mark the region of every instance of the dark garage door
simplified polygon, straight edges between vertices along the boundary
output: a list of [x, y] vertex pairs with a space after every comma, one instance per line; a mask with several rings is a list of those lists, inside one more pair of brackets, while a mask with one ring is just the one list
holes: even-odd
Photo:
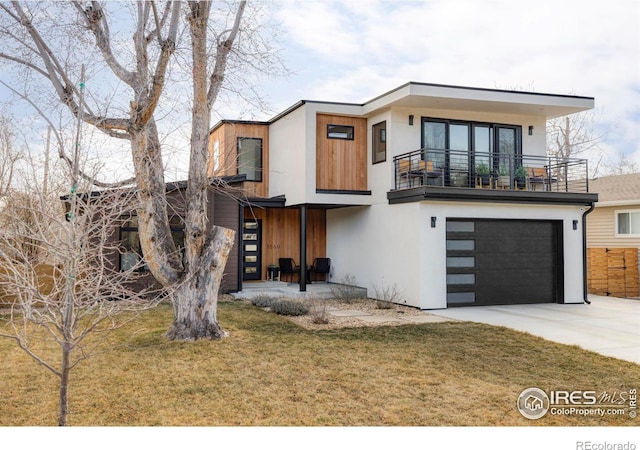
[[562, 230], [560, 221], [467, 219], [447, 219], [447, 306], [547, 303], [562, 302]]

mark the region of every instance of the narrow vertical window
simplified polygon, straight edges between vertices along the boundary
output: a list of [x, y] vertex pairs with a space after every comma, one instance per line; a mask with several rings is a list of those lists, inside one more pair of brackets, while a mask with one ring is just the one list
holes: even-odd
[[238, 158], [238, 175], [246, 175], [247, 181], [262, 181], [262, 139], [256, 138], [249, 138], [239, 137], [237, 142]]
[[219, 140], [215, 140], [213, 146], [213, 163], [214, 165], [213, 170], [215, 175], [219, 170], [220, 168], [220, 145]]
[[386, 161], [386, 120], [377, 124], [373, 125], [372, 129], [373, 131], [373, 135], [372, 162], [373, 164], [382, 162]]

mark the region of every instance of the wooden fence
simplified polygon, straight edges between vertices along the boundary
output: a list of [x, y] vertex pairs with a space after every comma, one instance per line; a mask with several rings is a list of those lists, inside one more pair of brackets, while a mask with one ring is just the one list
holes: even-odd
[[639, 286], [638, 255], [638, 248], [587, 248], [587, 282], [588, 292], [593, 294], [620, 297], [640, 297]]

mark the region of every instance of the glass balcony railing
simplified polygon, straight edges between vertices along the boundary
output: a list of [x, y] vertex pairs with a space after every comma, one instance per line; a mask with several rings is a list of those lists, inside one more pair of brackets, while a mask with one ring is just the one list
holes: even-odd
[[587, 160], [571, 158], [563, 160], [541, 156], [472, 152], [446, 149], [420, 149], [394, 157], [395, 177], [395, 189], [399, 190], [422, 186], [433, 186], [438, 187], [540, 191], [553, 192], [588, 192], [588, 169]]

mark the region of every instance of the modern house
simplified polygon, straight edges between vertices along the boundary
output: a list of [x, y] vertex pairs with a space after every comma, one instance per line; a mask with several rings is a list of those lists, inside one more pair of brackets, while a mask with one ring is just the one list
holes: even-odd
[[[597, 200], [597, 194], [589, 192], [586, 161], [577, 159], [558, 161], [546, 157], [546, 120], [594, 108], [594, 98], [410, 82], [362, 104], [302, 100], [266, 122], [222, 120], [211, 129], [211, 175], [240, 178], [245, 200], [238, 210], [239, 241], [228, 262], [226, 285], [229, 290], [241, 290], [247, 282], [266, 279], [269, 265], [278, 264], [279, 258], [292, 257], [299, 264], [311, 265], [316, 257], [331, 258], [330, 282], [339, 282], [348, 276], [372, 294], [375, 287], [397, 286], [406, 304], [427, 310], [456, 306], [524, 303], [581, 303], [586, 299], [585, 218]], [[300, 290], [305, 290], [310, 277], [306, 270], [299, 271]]]
[[626, 297], [640, 297], [638, 260], [640, 247], [640, 173], [619, 175], [600, 177], [590, 181], [590, 188], [598, 193], [599, 197], [595, 210], [590, 214], [587, 226], [587, 243], [589, 258], [589, 291], [596, 294]]

